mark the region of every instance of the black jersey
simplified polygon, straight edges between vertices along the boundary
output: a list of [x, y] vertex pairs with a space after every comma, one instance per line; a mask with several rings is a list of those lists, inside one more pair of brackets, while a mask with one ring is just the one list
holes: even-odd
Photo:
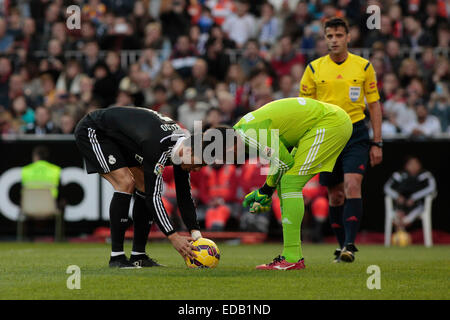
[[[153, 211], [155, 220], [163, 233], [169, 235], [175, 231], [162, 202], [163, 181], [162, 176], [163, 170], [166, 165], [172, 165], [171, 158], [174, 147], [185, 139], [186, 135], [173, 120], [149, 109], [133, 107], [112, 107], [91, 112], [80, 121], [75, 131], [76, 142], [86, 161], [88, 172], [108, 173], [113, 170], [123, 167], [135, 166], [129, 159], [137, 161], [136, 165], [142, 165], [144, 171], [146, 202], [149, 209]], [[180, 165], [174, 165], [174, 173], [178, 206], [186, 227], [190, 230], [199, 229], [195, 208], [191, 195], [190, 188], [189, 173], [181, 169]], [[89, 167], [98, 169], [89, 170]]]

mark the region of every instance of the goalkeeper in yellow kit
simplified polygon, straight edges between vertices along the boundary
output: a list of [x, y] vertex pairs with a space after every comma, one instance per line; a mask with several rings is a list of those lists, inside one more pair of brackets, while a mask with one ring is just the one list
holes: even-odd
[[325, 103], [309, 98], [288, 98], [271, 102], [256, 110], [247, 114], [233, 127], [247, 148], [247, 152], [258, 151], [258, 155], [270, 161], [270, 169], [265, 184], [259, 189], [252, 192], [245, 197], [244, 206], [249, 206], [251, 212], [255, 213], [270, 210], [272, 193], [277, 189], [280, 199], [282, 215], [283, 239], [284, 245], [282, 254], [276, 258], [271, 263], [258, 266], [257, 269], [276, 270], [290, 270], [301, 269], [305, 268], [301, 247], [300, 232], [304, 211], [302, 189], [306, 184], [316, 173], [333, 170], [336, 160], [352, 134], [352, 122], [346, 112], [336, 105]]

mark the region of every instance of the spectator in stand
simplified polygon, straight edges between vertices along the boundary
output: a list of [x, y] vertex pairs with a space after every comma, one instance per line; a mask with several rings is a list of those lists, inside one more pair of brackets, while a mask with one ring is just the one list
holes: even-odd
[[139, 59], [139, 63], [142, 70], [148, 74], [151, 78], [155, 78], [160, 71], [161, 67], [161, 62], [158, 57], [157, 53], [152, 49], [148, 48], [143, 50]]
[[52, 39], [55, 39], [59, 41], [61, 45], [62, 49], [62, 51], [70, 50], [72, 46], [68, 38], [67, 30], [66, 25], [64, 22], [60, 21], [56, 22], [52, 25], [52, 31], [51, 35]]
[[171, 84], [170, 88], [171, 94], [169, 99], [168, 100], [168, 104], [171, 106], [173, 118], [175, 120], [177, 120], [179, 107], [185, 102], [184, 97], [185, 90], [186, 88], [186, 84], [181, 77], [176, 77], [171, 80]]
[[22, 132], [24, 131], [26, 126], [35, 122], [35, 113], [33, 109], [27, 106], [27, 104], [26, 100], [24, 96], [19, 96], [12, 100], [12, 105], [11, 114], [12, 114], [15, 121], [19, 124], [20, 124], [20, 131]]
[[433, 37], [429, 33], [429, 32], [424, 30], [419, 21], [416, 17], [412, 16], [406, 16], [404, 22], [405, 20], [405, 35], [403, 39], [404, 43], [414, 51], [418, 50], [422, 46], [433, 46]]
[[67, 112], [65, 112], [61, 117], [60, 121], [61, 133], [64, 134], [73, 134], [74, 132], [75, 127], [77, 123], [76, 119], [75, 118], [71, 113]]
[[417, 61], [411, 58], [407, 58], [402, 61], [399, 71], [399, 78], [401, 87], [407, 87], [412, 79], [416, 77], [420, 77], [420, 70]]
[[114, 23], [113, 27], [108, 34], [104, 36], [101, 42], [101, 47], [106, 50], [137, 50], [140, 46], [140, 39], [136, 35], [132, 25], [128, 21], [126, 18], [127, 17], [119, 16], [114, 19]]
[[191, 25], [189, 32], [189, 37], [191, 42], [194, 46], [199, 55], [204, 55], [205, 53], [205, 46], [206, 42], [209, 37], [210, 36], [206, 33], [201, 33], [201, 28], [197, 25]]
[[220, 126], [223, 122], [223, 114], [222, 112], [219, 108], [215, 107], [211, 107], [207, 112], [204, 119], [203, 124], [203, 131], [205, 131], [210, 128]]
[[89, 42], [93, 41], [96, 42], [97, 40], [96, 29], [94, 24], [90, 21], [83, 21], [83, 23], [81, 23], [81, 37], [74, 41], [72, 45], [72, 49], [75, 50], [83, 50], [84, 46]]
[[260, 45], [256, 39], [249, 39], [245, 45], [245, 48], [241, 58], [239, 59], [239, 63], [246, 77], [248, 77], [253, 69], [263, 67], [265, 63], [260, 51]]
[[293, 13], [288, 16], [284, 22], [283, 33], [285, 35], [289, 35], [295, 42], [302, 37], [304, 33], [304, 29], [311, 23], [312, 19], [308, 11], [308, 2], [304, 0], [300, 0], [297, 4]]
[[87, 41], [83, 47], [83, 52], [82, 69], [84, 74], [85, 72], [88, 76], [93, 77], [93, 70], [97, 63], [100, 62], [99, 53], [99, 46], [97, 42], [98, 41]]
[[185, 93], [185, 98], [186, 102], [181, 105], [178, 109], [178, 121], [188, 130], [192, 132], [194, 129], [195, 121], [202, 121], [204, 118], [209, 108], [208, 104], [204, 102], [198, 100], [197, 93], [194, 88], [188, 88]]
[[225, 21], [222, 26], [223, 29], [230, 39], [234, 41], [239, 49], [244, 46], [248, 39], [255, 37], [256, 33], [256, 22], [255, 18], [252, 14], [248, 13], [249, 7], [248, 1], [244, 0], [235, 1], [236, 12], [227, 17]]
[[7, 91], [4, 98], [6, 98], [2, 104], [5, 109], [10, 109], [12, 101], [16, 98], [23, 95], [24, 93], [24, 86], [22, 76], [19, 74], [12, 74], [9, 78], [8, 86]]
[[392, 98], [394, 95], [399, 86], [399, 84], [397, 76], [392, 72], [384, 74], [384, 75], [382, 82], [383, 84], [382, 90], [380, 92], [380, 100], [383, 102]]
[[2, 54], [7, 53], [7, 54], [11, 53], [12, 49], [13, 49], [14, 37], [11, 35], [7, 33], [7, 21], [2, 17], [0, 17], [0, 54]]
[[50, 134], [54, 134], [61, 133], [61, 131], [51, 120], [51, 110], [43, 106], [38, 106], [35, 111], [35, 119], [34, 123], [28, 124], [25, 131], [26, 134], [35, 134], [39, 135]]
[[302, 79], [305, 68], [305, 65], [301, 64], [294, 64], [291, 69], [291, 77], [292, 77], [295, 88], [299, 88], [300, 86], [301, 79]]
[[197, 58], [192, 68], [192, 75], [190, 80], [187, 85], [196, 89], [198, 95], [197, 99], [203, 101], [207, 101], [208, 99], [209, 92], [212, 91], [215, 86], [215, 78], [210, 76], [208, 73], [208, 66], [206, 60], [201, 58]]
[[393, 4], [388, 10], [388, 15], [393, 23], [392, 30], [392, 34], [394, 38], [399, 39], [403, 36], [404, 30], [404, 26], [401, 7], [397, 4]]
[[[80, 80], [80, 95], [77, 97], [82, 105], [86, 108], [94, 98], [93, 88], [94, 88], [94, 80], [86, 75], [83, 75]], [[102, 106], [104, 104], [103, 99], [102, 97], [97, 97], [98, 107]]]
[[416, 157], [412, 156], [408, 156], [403, 170], [398, 172], [394, 172], [384, 186], [384, 192], [394, 199], [394, 208], [396, 212], [394, 223], [397, 228], [403, 230], [413, 222], [424, 210], [424, 201], [425, 197], [436, 192], [436, 183], [432, 174], [424, 169], [420, 160]]
[[275, 16], [274, 7], [271, 3], [264, 2], [261, 8], [261, 16], [258, 20], [257, 25], [257, 34], [259, 34], [259, 42], [262, 46], [262, 50], [267, 51], [271, 49], [275, 44], [282, 30], [282, 26], [278, 18]]
[[116, 97], [115, 102], [111, 105], [108, 107], [117, 107], [134, 106], [136, 105], [134, 101], [133, 96], [129, 91], [123, 90], [119, 90]]
[[450, 97], [448, 87], [441, 85], [443, 84], [438, 84], [436, 91], [432, 92], [429, 103], [428, 107], [431, 115], [435, 116], [439, 119], [441, 126], [442, 131], [450, 133]]
[[175, 70], [170, 60], [167, 60], [162, 63], [161, 69], [159, 73], [154, 81], [154, 83], [163, 85], [167, 90], [170, 88], [172, 79], [179, 76]]
[[[142, 0], [137, 0], [134, 4], [133, 12], [130, 16], [129, 20], [133, 29], [138, 39], [143, 39], [145, 34], [145, 28], [149, 23], [154, 22], [154, 18], [150, 14], [150, 12]], [[148, 3], [146, 0], [147, 5], [148, 7]]]
[[172, 0], [169, 9], [166, 11], [161, 13], [160, 18], [162, 25], [163, 34], [174, 44], [181, 35], [185, 35], [189, 29], [190, 23], [190, 17], [186, 9], [186, 0]]
[[426, 85], [428, 90], [432, 90], [432, 77], [435, 66], [436, 58], [433, 51], [433, 48], [429, 47], [425, 47], [423, 51], [420, 62], [419, 63], [420, 72], [423, 76]]
[[44, 21], [41, 20], [42, 15], [38, 17], [39, 21], [37, 21], [38, 33], [40, 35], [40, 39], [41, 49], [44, 49], [51, 37], [51, 28], [54, 23], [61, 20], [61, 9], [60, 4], [56, 3], [50, 3], [45, 10]]
[[243, 115], [245, 113], [239, 108], [237, 108], [235, 100], [233, 96], [229, 92], [225, 91], [220, 91], [217, 96], [218, 102], [218, 107], [222, 113], [222, 123], [228, 125], [232, 125], [236, 122], [238, 117]]
[[117, 85], [118, 86], [120, 82], [126, 75], [125, 71], [122, 68], [120, 62], [120, 56], [118, 52], [116, 51], [108, 51], [106, 55], [105, 62], [109, 70], [112, 77]]
[[[443, 23], [438, 26], [437, 37], [437, 46], [440, 47], [445, 48], [450, 46], [450, 32], [449, 28], [448, 23]], [[450, 8], [449, 11], [450, 13]]]
[[[227, 36], [225, 32], [220, 26], [216, 24], [212, 26], [210, 30], [208, 39], [214, 38], [222, 42], [222, 45], [224, 49], [235, 49], [236, 45], [235, 41], [231, 39]], [[206, 48], [206, 43], [205, 45], [205, 50]]]
[[246, 94], [248, 89], [248, 85], [247, 85], [245, 72], [240, 64], [234, 63], [236, 64], [231, 64], [228, 70], [227, 75], [225, 81], [226, 90], [232, 94], [235, 98], [236, 105], [243, 106], [247, 106], [247, 101]]
[[176, 44], [172, 53], [171, 57], [171, 61], [174, 68], [179, 75], [184, 79], [188, 79], [192, 75], [191, 71], [194, 64], [198, 55], [198, 53], [194, 47], [190, 43], [188, 35], [180, 35], [177, 39]]
[[139, 107], [145, 106], [148, 106], [152, 104], [154, 100], [154, 95], [153, 91], [151, 78], [148, 73], [142, 71], [138, 73], [137, 78], [138, 91], [133, 95], [133, 104]]
[[381, 15], [380, 24], [381, 29], [377, 29], [369, 31], [364, 42], [364, 47], [368, 48], [372, 47], [374, 43], [378, 42], [387, 43], [387, 41], [391, 40], [393, 39], [392, 32], [392, 22], [389, 16], [387, 15]]
[[428, 115], [428, 110], [423, 103], [419, 103], [416, 107], [416, 112], [417, 120], [413, 122], [406, 125], [404, 129], [404, 133], [409, 135], [413, 138], [421, 138], [430, 137], [437, 134], [441, 133], [441, 126], [438, 118], [432, 115]]
[[214, 23], [214, 18], [210, 9], [211, 8], [205, 7], [207, 6], [202, 6], [201, 8], [201, 12], [198, 20], [197, 25], [201, 34], [203, 35], [207, 35], [210, 31]]
[[[149, 108], [151, 109], [161, 113], [165, 112], [166, 114], [170, 112], [171, 108], [169, 104], [168, 103], [168, 91], [167, 89], [164, 85], [160, 84], [156, 84], [153, 90], [154, 92], [154, 100], [153, 105]], [[171, 113], [170, 117], [174, 116]]]
[[271, 66], [272, 66], [279, 78], [283, 75], [289, 74], [292, 66], [296, 64], [305, 64], [305, 57], [301, 54], [297, 52], [292, 43], [292, 40], [290, 36], [283, 36], [280, 40], [279, 46], [276, 46], [274, 56], [271, 62]]
[[223, 41], [218, 38], [214, 38], [209, 38], [206, 44], [206, 53], [204, 57], [203, 57], [206, 61], [208, 65], [208, 74], [213, 77], [215, 77], [219, 82], [224, 80], [230, 64], [230, 59], [228, 55], [224, 52], [224, 48]]
[[80, 85], [80, 81], [83, 74], [79, 71], [81, 71], [81, 66], [77, 60], [69, 60], [65, 66], [65, 70], [60, 74], [56, 83], [56, 90], [59, 92], [69, 93], [75, 95], [79, 95], [81, 90]]
[[388, 62], [388, 70], [394, 72], [398, 74], [403, 58], [401, 57], [400, 48], [400, 44], [398, 40], [396, 39], [392, 39], [386, 42], [386, 54]]
[[159, 52], [158, 59], [159, 57], [160, 62], [166, 61], [170, 56], [172, 50], [171, 41], [167, 38], [163, 37], [162, 32], [162, 27], [160, 22], [150, 22], [145, 28], [145, 34], [143, 38], [143, 42], [141, 46], [143, 48], [149, 48]]
[[438, 15], [438, 9], [437, 0], [427, 0], [425, 7], [425, 12], [421, 12], [421, 24], [425, 30], [427, 30], [432, 38], [432, 45], [435, 46], [439, 43], [437, 38], [439, 25], [448, 23], [447, 19]]
[[38, 50], [39, 46], [40, 46], [38, 38], [36, 32], [36, 27], [35, 20], [31, 18], [25, 18], [23, 22], [20, 38], [19, 38], [22, 43], [22, 46], [30, 53], [35, 51]]
[[280, 77], [279, 85], [279, 89], [278, 91], [274, 93], [273, 98], [276, 100], [285, 98], [294, 97], [298, 94], [298, 87], [293, 85], [295, 84], [294, 83], [291, 75], [290, 74], [286, 74]]
[[431, 79], [431, 80], [434, 83], [431, 85], [435, 91], [437, 87], [440, 83], [440, 85], [449, 87], [450, 83], [450, 64], [448, 58], [443, 57], [439, 57], [436, 62], [434, 70], [434, 73]]

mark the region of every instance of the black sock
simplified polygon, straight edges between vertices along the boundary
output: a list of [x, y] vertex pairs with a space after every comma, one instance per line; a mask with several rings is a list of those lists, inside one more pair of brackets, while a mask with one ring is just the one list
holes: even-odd
[[344, 205], [340, 206], [330, 206], [329, 209], [329, 217], [331, 226], [336, 237], [338, 241], [340, 248], [343, 248], [345, 240], [345, 232], [343, 215], [344, 209]]
[[110, 207], [110, 224], [111, 232], [112, 252], [119, 252], [124, 251], [124, 240], [125, 232], [128, 226], [128, 217], [129, 207], [132, 195], [130, 194], [119, 192], [114, 192], [111, 202]]
[[344, 207], [344, 214], [343, 212], [345, 231], [346, 236], [345, 239], [345, 245], [348, 245], [349, 243], [354, 244], [357, 233], [359, 229], [360, 222], [362, 217], [363, 211], [362, 198], [354, 198], [352, 199], [346, 199]]
[[145, 249], [153, 218], [151, 213], [148, 209], [145, 202], [145, 195], [137, 190], [134, 195], [134, 199], [135, 199], [133, 208], [132, 213], [134, 229], [133, 246], [132, 251], [135, 252], [145, 253]]

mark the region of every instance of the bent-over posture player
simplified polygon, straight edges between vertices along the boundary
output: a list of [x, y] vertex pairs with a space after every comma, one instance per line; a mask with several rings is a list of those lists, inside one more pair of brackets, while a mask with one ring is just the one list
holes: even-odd
[[[110, 205], [110, 218], [112, 249], [109, 266], [123, 268], [160, 266], [157, 262], [146, 255], [145, 248], [152, 222], [156, 221], [160, 229], [168, 238], [174, 247], [183, 257], [195, 258], [194, 247], [190, 242], [201, 237], [194, 204], [190, 191], [189, 171], [199, 169], [202, 165], [192, 165], [187, 166], [182, 163], [174, 166], [174, 170], [178, 205], [184, 222], [192, 237], [181, 236], [175, 231], [161, 200], [163, 185], [162, 173], [165, 166], [170, 165], [174, 154], [183, 154], [183, 148], [190, 148], [187, 144], [181, 143], [188, 138], [173, 120], [149, 109], [133, 107], [115, 107], [91, 112], [80, 121], [75, 130], [76, 143], [85, 161], [87, 173], [97, 173], [110, 182], [115, 190]], [[135, 201], [132, 214], [134, 227], [133, 245], [130, 260], [125, 255], [123, 245], [125, 232], [128, 224], [128, 213], [133, 193]]]

